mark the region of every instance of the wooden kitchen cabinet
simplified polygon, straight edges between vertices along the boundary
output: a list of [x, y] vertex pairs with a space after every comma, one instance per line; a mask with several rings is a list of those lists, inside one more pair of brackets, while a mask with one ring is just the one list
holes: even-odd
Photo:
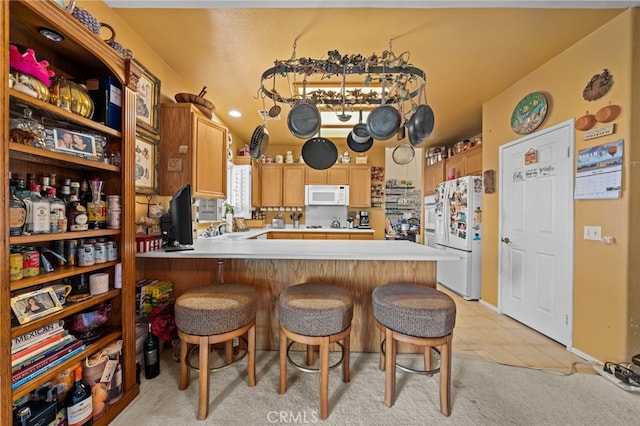
[[483, 171], [482, 164], [482, 147], [483, 146], [479, 145], [468, 150], [464, 152], [465, 156], [465, 175], [469, 175], [478, 176], [482, 175]]
[[278, 207], [283, 206], [283, 195], [282, 191], [283, 185], [283, 168], [282, 164], [265, 163], [260, 166], [261, 205], [261, 207]]
[[328, 184], [345, 185], [350, 184], [350, 170], [352, 166], [346, 165], [341, 165], [337, 164], [326, 170], [326, 183]]
[[472, 175], [482, 175], [482, 145], [478, 146], [474, 147], [448, 158], [444, 162], [444, 169], [445, 175], [443, 180], [446, 180], [446, 174], [448, 169], [453, 168], [455, 169], [455, 178]]
[[445, 162], [446, 161], [442, 160], [430, 165], [425, 167], [425, 177], [424, 190], [425, 194], [431, 194], [435, 193], [436, 185], [446, 180], [445, 169]]
[[363, 208], [367, 208], [371, 207], [371, 170], [369, 165], [350, 165], [349, 170], [349, 207]]
[[225, 199], [227, 187], [227, 129], [205, 116], [191, 103], [162, 103], [160, 117], [160, 128], [162, 144], [160, 151], [161, 158], [160, 195], [173, 195], [188, 182], [192, 185], [192, 196], [210, 199]]
[[282, 197], [284, 206], [299, 207], [304, 207], [305, 203], [305, 190], [304, 186], [305, 178], [305, 170], [307, 166], [303, 164], [283, 164], [283, 174]]
[[305, 184], [310, 185], [330, 184], [341, 185], [345, 185], [349, 184], [349, 172], [350, 168], [349, 165], [336, 164], [328, 169], [321, 170], [317, 170], [307, 166], [305, 172]]

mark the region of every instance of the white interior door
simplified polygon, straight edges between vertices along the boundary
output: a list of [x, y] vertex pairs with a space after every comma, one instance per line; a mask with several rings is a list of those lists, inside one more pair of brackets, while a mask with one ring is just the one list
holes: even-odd
[[502, 312], [569, 347], [572, 335], [573, 253], [573, 162], [574, 126], [571, 120], [502, 146], [500, 150], [500, 240], [499, 307]]

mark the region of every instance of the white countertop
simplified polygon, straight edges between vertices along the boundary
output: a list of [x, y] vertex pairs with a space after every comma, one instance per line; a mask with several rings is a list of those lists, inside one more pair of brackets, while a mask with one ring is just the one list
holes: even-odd
[[294, 228], [293, 225], [288, 224], [282, 229], [272, 228], [268, 226], [264, 228], [251, 228], [247, 231], [228, 233], [224, 233], [221, 235], [212, 237], [216, 239], [220, 238], [223, 239], [248, 239], [271, 232], [284, 233], [298, 232], [311, 233], [365, 233], [372, 234], [376, 231], [372, 229], [346, 228], [332, 228], [328, 227], [318, 228], [307, 228], [303, 225], [298, 228]]
[[[458, 256], [447, 254], [443, 251], [408, 241], [366, 240], [313, 240], [251, 239], [251, 230], [247, 232], [231, 233], [227, 237], [201, 238], [194, 240], [193, 250], [174, 252], [167, 252], [160, 250], [135, 254], [140, 258], [231, 258], [254, 259], [293, 259], [320, 260], [415, 261], [452, 261], [461, 260]], [[262, 233], [273, 231], [261, 229]], [[325, 233], [325, 228], [318, 230]]]

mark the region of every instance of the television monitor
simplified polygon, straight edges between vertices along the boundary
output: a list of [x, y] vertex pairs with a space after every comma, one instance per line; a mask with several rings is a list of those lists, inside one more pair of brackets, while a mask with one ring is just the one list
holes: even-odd
[[186, 184], [174, 194], [170, 201], [169, 208], [169, 213], [164, 215], [161, 223], [163, 238], [165, 243], [164, 248], [165, 251], [172, 251], [193, 250], [192, 217], [192, 205], [191, 188], [190, 184]]

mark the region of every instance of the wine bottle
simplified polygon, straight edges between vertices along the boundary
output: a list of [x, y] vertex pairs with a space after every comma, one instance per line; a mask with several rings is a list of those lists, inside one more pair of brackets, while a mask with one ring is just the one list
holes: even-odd
[[159, 375], [160, 371], [159, 354], [159, 340], [157, 336], [153, 335], [151, 328], [151, 324], [149, 324], [149, 329], [147, 337], [144, 343], [144, 351], [145, 373], [145, 379], [152, 379]]
[[67, 420], [68, 426], [89, 426], [93, 425], [93, 414], [92, 393], [89, 386], [82, 382], [82, 367], [79, 367], [74, 370], [74, 384], [65, 397], [65, 406], [67, 410]]

